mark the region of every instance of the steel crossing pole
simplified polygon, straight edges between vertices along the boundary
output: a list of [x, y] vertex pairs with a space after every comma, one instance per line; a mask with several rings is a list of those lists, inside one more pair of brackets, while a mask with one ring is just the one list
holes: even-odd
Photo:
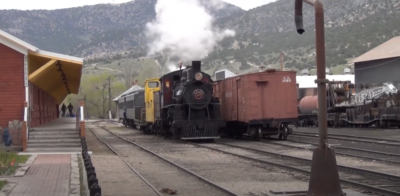
[[321, 0], [295, 0], [295, 21], [298, 34], [303, 34], [305, 31], [303, 25], [303, 2], [304, 2], [314, 7], [315, 15], [315, 25], [316, 47], [317, 78], [315, 81], [318, 86], [318, 116], [319, 138], [319, 147], [313, 150], [313, 154], [309, 187], [307, 194], [307, 196], [335, 196], [344, 195], [344, 194], [341, 188], [337, 166], [334, 150], [329, 148], [327, 144], [327, 108], [326, 85], [328, 81], [326, 78], [325, 52], [324, 17], [324, 9]]

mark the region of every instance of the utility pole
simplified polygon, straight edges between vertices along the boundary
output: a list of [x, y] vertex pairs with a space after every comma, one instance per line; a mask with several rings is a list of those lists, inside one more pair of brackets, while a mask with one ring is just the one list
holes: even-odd
[[108, 80], [109, 94], [109, 119], [112, 119], [111, 110], [111, 76], [109, 76]]

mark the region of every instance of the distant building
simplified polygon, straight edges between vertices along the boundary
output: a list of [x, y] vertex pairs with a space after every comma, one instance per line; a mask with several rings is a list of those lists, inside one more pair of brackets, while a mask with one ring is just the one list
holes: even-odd
[[215, 79], [216, 81], [231, 77], [235, 76], [237, 75], [232, 72], [226, 69], [221, 69], [223, 70], [219, 70], [215, 72]]
[[394, 83], [397, 88], [400, 88], [400, 36], [393, 38], [358, 57], [351, 62], [354, 63], [355, 83], [357, 85], [359, 84], [378, 85], [385, 82], [390, 82]]

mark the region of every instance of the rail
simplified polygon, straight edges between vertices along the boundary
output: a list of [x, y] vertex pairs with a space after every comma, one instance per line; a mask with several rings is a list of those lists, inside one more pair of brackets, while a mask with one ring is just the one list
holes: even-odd
[[[384, 162], [396, 164], [400, 164], [400, 161], [392, 160], [390, 159], [396, 158], [400, 158], [400, 154], [390, 153], [363, 149], [347, 147], [337, 146], [333, 146], [332, 148], [336, 149], [336, 154], [350, 157], [354, 157], [358, 158], [367, 159]], [[276, 145], [282, 146], [299, 149], [306, 149], [311, 150], [309, 149], [313, 146], [318, 146], [318, 143], [300, 141], [292, 140], [287, 140], [293, 143], [287, 144], [275, 142], [267, 141], [269, 142], [261, 142], [264, 143]], [[389, 159], [378, 158], [376, 157], [372, 157], [371, 158], [372, 154], [390, 157]], [[302, 146], [298, 146], [294, 145], [297, 143], [298, 144], [303, 144], [308, 145], [311, 147], [310, 148]], [[371, 154], [370, 156], [366, 156], [360, 155], [362, 153], [367, 153]], [[353, 153], [345, 153], [340, 151], [356, 151]]]
[[161, 193], [149, 182], [135, 169], [134, 169], [132, 165], [128, 163], [128, 161], [122, 157], [119, 153], [106, 142], [101, 139], [91, 128], [88, 129], [94, 134], [97, 139], [105, 145], [115, 154], [129, 167], [132, 171], [148, 185], [157, 195], [162, 196], [162, 193]]
[[181, 170], [191, 175], [196, 177], [204, 182], [229, 195], [236, 196], [238, 195], [230, 191], [203, 177], [199, 175], [188, 169], [187, 169], [180, 165], [167, 159], [148, 149], [142, 146], [137, 143], [126, 139], [104, 127], [97, 125], [100, 128], [123, 140], [128, 143], [132, 144], [140, 148], [148, 153], [153, 155], [170, 164], [175, 166]]
[[[279, 167], [306, 174], [307, 175], [311, 175], [311, 168], [309, 167], [312, 160], [277, 153], [246, 147], [229, 144], [220, 142], [216, 142], [217, 145], [225, 146], [224, 148], [211, 147], [201, 144], [190, 142], [186, 142], [189, 144], [211, 150], [239, 157], [245, 159]], [[389, 184], [389, 182], [396, 182], [400, 180], [400, 176], [393, 175], [369, 170], [340, 165], [339, 167], [343, 170], [350, 172], [350, 175], [344, 179], [340, 179], [340, 181], [349, 185], [369, 190], [369, 191], [386, 195], [399, 195], [399, 191], [395, 190], [388, 189], [389, 187], [381, 187], [379, 182], [383, 182]], [[240, 153], [234, 152], [230, 152], [226, 146], [237, 148], [255, 152], [258, 157], [254, 157], [248, 154], [244, 155]], [[363, 177], [364, 179], [352, 180], [351, 175], [357, 175], [357, 174]], [[265, 154], [266, 157], [260, 158], [259, 154]], [[274, 160], [273, 157], [278, 157], [280, 160]], [[372, 179], [380, 179], [378, 180], [370, 180]], [[294, 165], [293, 161], [297, 162]]]

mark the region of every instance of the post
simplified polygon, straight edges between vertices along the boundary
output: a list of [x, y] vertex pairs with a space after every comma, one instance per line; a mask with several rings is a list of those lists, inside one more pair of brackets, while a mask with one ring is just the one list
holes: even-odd
[[[84, 106], [84, 110], [85, 114], [83, 114], [85, 119], [87, 111], [86, 103]], [[84, 96], [83, 102], [84, 101], [85, 104], [86, 102], [86, 93]]]
[[307, 193], [308, 196], [320, 196], [324, 195], [337, 196], [344, 194], [341, 188], [334, 150], [329, 148], [327, 145], [327, 114], [326, 91], [326, 85], [328, 81], [326, 78], [325, 52], [324, 23], [324, 10], [322, 2], [319, 0], [295, 0], [295, 21], [298, 34], [303, 34], [305, 31], [303, 27], [303, 18], [302, 11], [304, 2], [314, 6], [315, 16], [316, 53], [317, 73], [317, 78], [315, 81], [318, 86], [318, 116], [319, 138], [319, 147], [314, 150], [313, 154], [310, 181], [309, 182], [309, 189]]
[[80, 115], [81, 113], [80, 118], [80, 137], [85, 137], [85, 127], [84, 114], [83, 116], [84, 112], [84, 101], [80, 101]]
[[27, 114], [28, 110], [27, 107], [27, 103], [25, 100], [24, 105], [24, 120], [22, 124], [22, 143], [23, 151], [26, 152], [27, 146], [28, 133], [27, 120]]
[[109, 90], [109, 119], [112, 119], [111, 110], [111, 76], [109, 76], [108, 80], [109, 84], [108, 82]]

